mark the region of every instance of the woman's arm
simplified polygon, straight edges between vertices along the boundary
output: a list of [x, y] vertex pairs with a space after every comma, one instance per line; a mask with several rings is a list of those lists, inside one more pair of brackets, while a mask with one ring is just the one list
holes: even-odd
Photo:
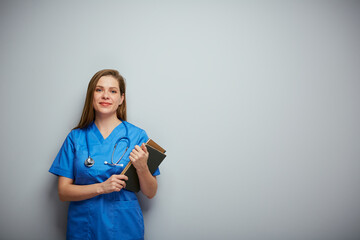
[[132, 163], [136, 169], [139, 179], [140, 187], [141, 191], [150, 199], [154, 197], [156, 195], [157, 189], [157, 181], [156, 177], [151, 174], [148, 167], [147, 162], [149, 154], [146, 147], [144, 143], [143, 143], [140, 148], [137, 144], [131, 153], [129, 157], [132, 162]]
[[138, 178], [139, 176], [140, 187], [141, 191], [150, 199], [154, 197], [156, 195], [157, 189], [157, 180], [155, 176], [152, 176], [148, 168], [147, 170], [141, 171], [142, 170], [137, 170]]
[[68, 177], [59, 176], [58, 189], [59, 197], [61, 201], [79, 201], [89, 199], [98, 195], [108, 193], [115, 192], [119, 192], [123, 188], [125, 188], [126, 184], [125, 182], [128, 178], [124, 175], [113, 175], [104, 182], [100, 183], [93, 184], [87, 185], [77, 185], [73, 183], [73, 179], [67, 178]]

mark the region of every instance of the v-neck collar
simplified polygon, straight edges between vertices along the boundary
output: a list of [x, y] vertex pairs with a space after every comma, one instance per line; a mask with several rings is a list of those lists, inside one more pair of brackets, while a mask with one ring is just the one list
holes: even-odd
[[112, 140], [120, 131], [122, 127], [122, 125], [124, 125], [123, 121], [117, 125], [112, 131], [109, 136], [104, 139], [104, 138], [94, 121], [91, 125], [90, 128], [92, 131], [96, 136], [101, 144], [104, 144], [102, 143], [107, 142], [112, 141]]

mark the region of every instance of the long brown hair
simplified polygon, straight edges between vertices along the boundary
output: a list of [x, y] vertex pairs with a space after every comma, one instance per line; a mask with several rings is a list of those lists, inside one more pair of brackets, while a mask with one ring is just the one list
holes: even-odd
[[95, 89], [97, 84], [99, 80], [102, 76], [111, 76], [118, 80], [120, 92], [120, 96], [124, 95], [124, 99], [122, 103], [118, 108], [116, 113], [118, 118], [125, 121], [127, 120], [126, 107], [125, 83], [125, 79], [121, 76], [117, 70], [111, 69], [105, 69], [97, 72], [91, 79], [88, 85], [88, 87], [84, 106], [81, 118], [78, 124], [74, 129], [85, 128], [91, 124], [95, 119], [95, 114], [93, 106], [93, 98]]

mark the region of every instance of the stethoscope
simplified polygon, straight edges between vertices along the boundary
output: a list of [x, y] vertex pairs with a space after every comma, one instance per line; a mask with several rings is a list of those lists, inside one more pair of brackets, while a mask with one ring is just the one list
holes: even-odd
[[[106, 165], [115, 166], [123, 166], [123, 164], [118, 164], [121, 160], [127, 151], [130, 146], [130, 140], [128, 137], [128, 129], [125, 123], [125, 121], [122, 121], [126, 131], [125, 137], [122, 137], [117, 140], [114, 146], [114, 147], [111, 158], [111, 163], [104, 161], [105, 166]], [[118, 161], [114, 163], [113, 160], [114, 153], [116, 149], [118, 143], [123, 140], [127, 142], [127, 146], [125, 150], [122, 155]], [[88, 157], [85, 161], [85, 166], [89, 168], [93, 166], [95, 162], [91, 157], [88, 140], [88, 130], [86, 130], [86, 137], [85, 135], [86, 140], [86, 144], [88, 152]]]

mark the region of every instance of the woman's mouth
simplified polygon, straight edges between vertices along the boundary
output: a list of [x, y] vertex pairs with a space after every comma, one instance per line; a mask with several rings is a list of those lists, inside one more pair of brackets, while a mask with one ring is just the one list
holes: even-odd
[[105, 102], [100, 102], [101, 107], [102, 106], [106, 106], [104, 107], [109, 106], [111, 105], [111, 103]]

